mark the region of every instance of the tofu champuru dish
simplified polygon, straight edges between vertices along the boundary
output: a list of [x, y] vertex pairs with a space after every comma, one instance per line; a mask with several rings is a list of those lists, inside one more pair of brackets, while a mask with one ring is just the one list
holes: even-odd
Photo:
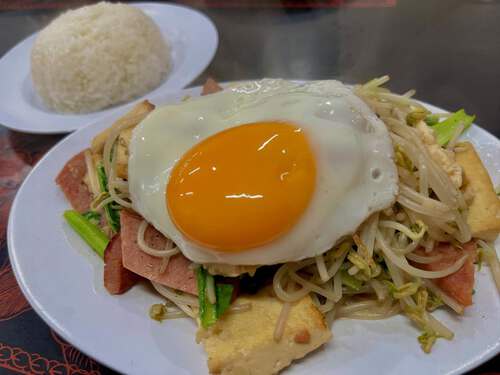
[[145, 100], [93, 139], [92, 144], [69, 161], [55, 180], [74, 209], [64, 212], [66, 221], [104, 261], [104, 285], [111, 294], [122, 294], [144, 279], [159, 293], [158, 303], [150, 307], [149, 316], [155, 320], [191, 317], [199, 328], [195, 339], [206, 348], [209, 373], [226, 374], [249, 373], [273, 375], [332, 339], [331, 324], [336, 319], [385, 319], [401, 313], [418, 329], [416, 343], [428, 354], [439, 339], [453, 340], [454, 333], [431, 313], [440, 307], [461, 314], [473, 303], [475, 264], [487, 263], [496, 285], [500, 289], [500, 267], [493, 243], [500, 231], [500, 202], [486, 169], [471, 143], [459, 140], [475, 119], [463, 110], [452, 113], [432, 113], [412, 98], [414, 90], [398, 95], [383, 87], [390, 78], [386, 76], [352, 87], [333, 81], [291, 82], [274, 78], [237, 84], [223, 90], [213, 79], [206, 82], [201, 97], [188, 97], [178, 103], [156, 107]]

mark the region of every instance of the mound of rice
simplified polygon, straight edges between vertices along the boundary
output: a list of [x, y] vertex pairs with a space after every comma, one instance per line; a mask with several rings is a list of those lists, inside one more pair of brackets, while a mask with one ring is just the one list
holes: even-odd
[[35, 89], [47, 107], [58, 112], [86, 113], [95, 111], [129, 100], [146, 93], [157, 87], [165, 78], [170, 66], [170, 51], [157, 26], [151, 18], [135, 7], [123, 4], [102, 3], [84, 7], [62, 14], [39, 33], [32, 50], [31, 59], [31, 72]]

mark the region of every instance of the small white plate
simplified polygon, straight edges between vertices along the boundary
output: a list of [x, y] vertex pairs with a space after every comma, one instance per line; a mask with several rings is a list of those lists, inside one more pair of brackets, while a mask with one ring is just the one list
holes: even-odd
[[[59, 114], [46, 108], [36, 94], [33, 87], [30, 72], [30, 57], [32, 46], [37, 35], [37, 32], [17, 45], [0, 59], [0, 76], [2, 80], [0, 87], [0, 124], [17, 131], [29, 133], [67, 133], [92, 123], [117, 111], [122, 112], [125, 105], [119, 105], [100, 111], [87, 114]], [[138, 3], [131, 4], [141, 9], [154, 20], [171, 47], [172, 67], [165, 81], [156, 89], [140, 98], [134, 99], [134, 102], [161, 93], [182, 89], [194, 80], [208, 66], [216, 51], [218, 43], [218, 36], [216, 28], [206, 16], [197, 11], [183, 6], [151, 3]]]
[[[87, 354], [104, 364], [120, 372], [130, 374], [207, 374], [206, 357], [201, 346], [195, 343], [195, 325], [191, 320], [183, 319], [159, 323], [147, 317], [150, 304], [160, 302], [161, 298], [142, 283], [121, 296], [110, 296], [104, 288], [102, 279], [103, 263], [63, 221], [62, 214], [69, 206], [62, 193], [54, 183], [56, 175], [70, 157], [87, 147], [95, 134], [110, 125], [120, 114], [114, 114], [74, 133], [63, 140], [42, 159], [23, 183], [13, 204], [8, 227], [8, 246], [11, 263], [20, 286], [36, 312], [60, 335]], [[461, 317], [440, 310], [435, 315], [456, 333], [453, 341], [438, 340], [431, 354], [423, 354], [417, 341], [418, 332], [404, 316], [398, 316], [382, 321], [337, 320], [333, 326], [334, 339], [322, 349], [291, 366], [286, 374], [357, 374], [364, 373], [393, 375], [434, 374], [449, 375], [462, 373], [489, 359], [500, 351], [500, 325], [498, 319], [500, 299], [486, 266], [477, 275], [473, 305]], [[465, 136], [475, 144], [496, 185], [500, 182], [500, 140], [474, 125]], [[200, 88], [194, 88], [150, 99], [154, 104], [177, 102], [187, 95], [195, 96], [199, 94]], [[433, 111], [443, 111], [432, 106]]]

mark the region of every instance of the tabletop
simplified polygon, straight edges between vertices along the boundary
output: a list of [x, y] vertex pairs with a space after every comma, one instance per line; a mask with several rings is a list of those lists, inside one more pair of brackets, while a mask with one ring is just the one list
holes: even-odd
[[[269, 77], [301, 79], [337, 79], [350, 83], [362, 82], [379, 75], [388, 74], [393, 78], [389, 86], [396, 91], [417, 90], [417, 98], [450, 110], [464, 108], [477, 116], [476, 123], [500, 138], [500, 76], [497, 72], [500, 63], [500, 0], [310, 0], [186, 0], [176, 2], [196, 8], [207, 15], [218, 28], [220, 43], [215, 58], [193, 85], [201, 84], [208, 76], [224, 81]], [[17, 285], [7, 256], [6, 229], [10, 206], [18, 188], [37, 161], [65, 135], [29, 135], [8, 130], [0, 124], [0, 374], [110, 374], [114, 373], [83, 354], [55, 334], [32, 310]], [[0, 0], [0, 57], [27, 36], [41, 28], [61, 12], [91, 2], [78, 0]], [[500, 372], [500, 355], [470, 373], [481, 374]]]

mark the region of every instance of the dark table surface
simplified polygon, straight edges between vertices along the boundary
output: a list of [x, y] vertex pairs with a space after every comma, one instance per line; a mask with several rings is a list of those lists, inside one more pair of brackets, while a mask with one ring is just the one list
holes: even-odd
[[[179, 2], [199, 9], [212, 19], [219, 31], [220, 42], [216, 56], [207, 69], [193, 84], [200, 84], [208, 75], [224, 81], [266, 77], [306, 79], [334, 79], [355, 83], [385, 74], [392, 75], [390, 87], [400, 92], [415, 87], [418, 98], [449, 110], [464, 108], [477, 115], [478, 124], [500, 138], [500, 1], [494, 0], [327, 0], [305, 1], [253, 0], [194, 0]], [[6, 228], [10, 206], [20, 184], [40, 157], [62, 139], [65, 135], [27, 135], [8, 130], [0, 124], [0, 373], [45, 374], [109, 374], [113, 372], [84, 355], [56, 335], [31, 309], [17, 286], [7, 257]], [[63, 10], [84, 4], [89, 1], [27, 0], [0, 0], [0, 57], [24, 38], [42, 27]], [[498, 356], [470, 373], [483, 374], [500, 371], [500, 357]]]

